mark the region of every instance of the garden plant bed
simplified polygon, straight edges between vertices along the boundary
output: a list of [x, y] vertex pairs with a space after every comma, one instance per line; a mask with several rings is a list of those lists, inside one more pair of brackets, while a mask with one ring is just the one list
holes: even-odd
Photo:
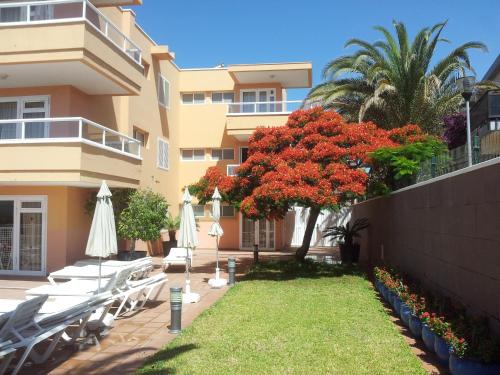
[[328, 374], [426, 374], [419, 359], [415, 356], [386, 313], [370, 283], [358, 269], [314, 263], [272, 262], [257, 266], [239, 283], [211, 308], [204, 313], [176, 339], [146, 362], [138, 374], [174, 373], [179, 374]]

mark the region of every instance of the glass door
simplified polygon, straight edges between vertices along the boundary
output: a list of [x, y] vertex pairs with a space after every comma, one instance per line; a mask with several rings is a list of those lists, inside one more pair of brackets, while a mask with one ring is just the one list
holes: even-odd
[[260, 250], [275, 250], [275, 221], [263, 220], [254, 221], [241, 216], [242, 223], [241, 224], [241, 248], [249, 250], [253, 248], [254, 244], [258, 244]]
[[32, 197], [25, 197], [0, 197], [0, 274], [39, 275], [43, 275], [45, 271], [45, 252], [46, 202], [44, 198]]
[[14, 232], [14, 201], [10, 200], [0, 200], [0, 271], [12, 271], [13, 269]]
[[[22, 99], [22, 119], [40, 119], [48, 117], [48, 100], [44, 99]], [[48, 122], [31, 122], [26, 124], [25, 129], [25, 138], [48, 138]]]
[[241, 98], [243, 103], [241, 112], [244, 113], [252, 113], [256, 112], [256, 104], [255, 104], [257, 97], [257, 93], [254, 91], [242, 91], [241, 94], [242, 94]]

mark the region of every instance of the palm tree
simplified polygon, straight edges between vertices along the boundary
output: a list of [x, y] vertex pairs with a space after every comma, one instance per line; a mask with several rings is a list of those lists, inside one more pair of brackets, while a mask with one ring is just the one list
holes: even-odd
[[395, 38], [385, 27], [378, 26], [374, 28], [383, 34], [384, 40], [371, 43], [358, 39], [351, 39], [346, 43], [346, 47], [355, 46], [359, 49], [352, 54], [334, 59], [325, 67], [323, 74], [326, 81], [312, 89], [307, 100], [315, 103], [319, 102], [326, 108], [334, 109], [343, 115], [348, 121], [373, 121], [383, 128], [392, 128], [411, 123], [418, 124], [429, 133], [440, 133], [443, 116], [456, 112], [462, 99], [455, 83], [457, 75], [466, 72], [474, 73], [468, 52], [473, 49], [488, 50], [482, 42], [468, 42], [456, 48], [434, 65], [436, 48], [442, 42], [449, 42], [440, 36], [447, 22], [437, 24], [430, 28], [422, 28], [411, 43], [404, 23], [394, 22], [396, 34]]

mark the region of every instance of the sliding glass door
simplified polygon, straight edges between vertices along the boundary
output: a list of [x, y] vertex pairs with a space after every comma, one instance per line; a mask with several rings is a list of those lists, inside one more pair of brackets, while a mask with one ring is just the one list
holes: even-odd
[[46, 199], [43, 197], [4, 197], [0, 196], [0, 274], [44, 275], [45, 271], [45, 253], [46, 233]]

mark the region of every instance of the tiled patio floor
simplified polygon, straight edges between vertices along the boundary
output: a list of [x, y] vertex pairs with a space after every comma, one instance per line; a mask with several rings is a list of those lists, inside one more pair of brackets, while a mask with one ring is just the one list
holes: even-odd
[[[21, 373], [30, 375], [39, 374], [126, 374], [133, 373], [141, 365], [145, 358], [153, 354], [176, 336], [168, 333], [168, 328], [170, 321], [169, 286], [184, 286], [184, 269], [181, 265], [167, 269], [168, 281], [160, 292], [156, 301], [146, 304], [145, 309], [132, 314], [125, 315], [117, 319], [108, 336], [100, 340], [100, 347], [88, 346], [80, 351], [66, 349], [55, 352], [52, 358], [42, 366], [25, 366]], [[182, 318], [182, 324], [183, 328], [189, 325], [199, 314], [210, 306], [216, 301], [227, 291], [227, 287], [220, 289], [211, 289], [206, 282], [214, 276], [215, 264], [214, 250], [207, 250], [197, 249], [194, 254], [193, 269], [191, 276], [192, 291], [199, 293], [201, 297], [201, 301], [195, 304], [183, 305]], [[26, 289], [46, 283], [46, 279], [5, 279], [1, 281], [0, 298], [24, 298]], [[237, 271], [240, 276], [246, 271], [253, 261], [253, 256], [252, 252], [234, 251], [220, 251], [222, 277], [227, 278], [227, 257], [233, 257], [237, 258]], [[287, 253], [259, 253], [264, 260], [274, 257], [286, 257]], [[155, 272], [161, 272], [160, 264], [162, 259], [158, 257], [155, 261]]]

